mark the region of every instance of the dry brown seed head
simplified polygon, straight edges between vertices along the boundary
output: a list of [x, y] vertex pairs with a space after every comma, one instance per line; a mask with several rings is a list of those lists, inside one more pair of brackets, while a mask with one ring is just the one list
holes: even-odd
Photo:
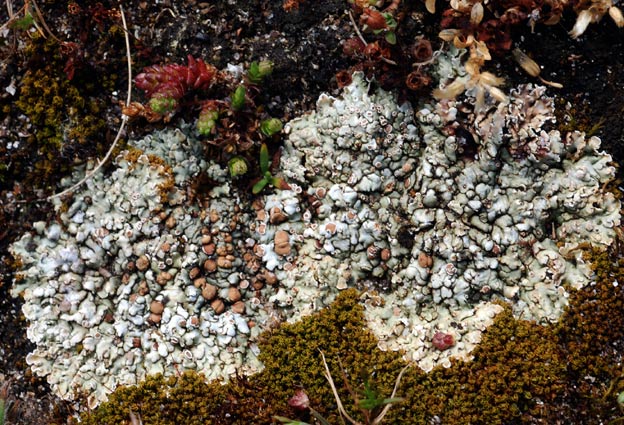
[[530, 75], [534, 77], [538, 77], [541, 71], [539, 65], [532, 59], [518, 48], [516, 48], [511, 52], [516, 62]]

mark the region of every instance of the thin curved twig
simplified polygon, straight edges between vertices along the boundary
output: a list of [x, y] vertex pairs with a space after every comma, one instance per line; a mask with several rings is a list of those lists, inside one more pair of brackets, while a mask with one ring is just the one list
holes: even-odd
[[[102, 168], [102, 167], [109, 159], [117, 144], [120, 139], [129, 118], [126, 114], [122, 114], [122, 121], [115, 138], [111, 146], [102, 160], [98, 164], [98, 165], [85, 175], [80, 181], [63, 191], [49, 196], [45, 199], [49, 201], [62, 196], [74, 190], [83, 184]], [[120, 2], [119, 6], [124, 30], [126, 48], [126, 52], [128, 72], [128, 86], [127, 91], [126, 106], [129, 106], [131, 102], [132, 78], [132, 72], [129, 35], [123, 7]]]
[[351, 12], [352, 11], [348, 11], [348, 15], [351, 23], [358, 37], [365, 46], [368, 44], [368, 43], [360, 31], [355, 21]]
[[[411, 366], [408, 364], [402, 369], [396, 379], [394, 387], [390, 398], [393, 399], [396, 397], [396, 394], [400, 384], [403, 375], [407, 370]], [[387, 403], [384, 407], [378, 416], [373, 420], [372, 424], [375, 425], [380, 424], [384, 417], [392, 406], [394, 403]]]
[[343, 405], [334, 382], [323, 352], [320, 349], [319, 352], [320, 352], [325, 370], [325, 376], [330, 386], [338, 407], [339, 412], [353, 425], [363, 425], [351, 417], [346, 411]]
[[41, 35], [46, 38], [46, 33], [51, 37], [59, 44], [64, 44], [51, 30], [47, 24], [44, 17], [39, 8], [35, 0], [30, 0], [34, 8], [36, 15], [40, 21], [40, 22], [46, 31], [43, 31], [37, 24], [35, 20], [33, 23]]
[[[368, 43], [360, 31], [355, 21], [351, 12], [352, 11], [348, 11], [348, 15], [351, 23], [353, 26], [356, 33], [358, 37], [362, 42], [365, 46], [369, 44]], [[393, 65], [397, 65], [398, 64], [394, 61], [381, 56], [380, 59], [381, 60], [389, 64]]]

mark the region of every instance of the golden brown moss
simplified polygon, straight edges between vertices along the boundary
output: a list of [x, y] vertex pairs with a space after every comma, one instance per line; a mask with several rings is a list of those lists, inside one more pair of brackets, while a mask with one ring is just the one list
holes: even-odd
[[586, 254], [586, 259], [592, 263], [592, 268], [596, 274], [595, 283], [572, 294], [569, 302], [575, 307], [565, 313], [558, 328], [558, 333], [569, 352], [578, 354], [571, 357], [571, 371], [589, 373], [596, 376], [606, 372], [616, 365], [609, 364], [615, 349], [614, 342], [624, 339], [624, 292], [620, 283], [624, 281], [624, 271], [621, 257], [616, 259], [612, 253], [595, 250]]
[[585, 133], [587, 137], [596, 136], [604, 129], [607, 120], [603, 117], [597, 118], [592, 108], [595, 106], [588, 102], [570, 102], [564, 97], [557, 97], [555, 100], [555, 116], [557, 124], [557, 129], [562, 133], [566, 133], [574, 131], [581, 131]]
[[260, 345], [261, 353], [260, 358], [266, 369], [256, 378], [263, 388], [265, 397], [272, 396], [281, 415], [294, 416], [286, 404], [297, 388], [303, 388], [312, 400], [312, 407], [329, 418], [332, 423], [337, 421], [334, 397], [326, 380], [319, 350], [323, 351], [345, 407], [357, 417], [357, 412], [353, 407], [353, 401], [343, 383], [340, 362], [348, 376], [350, 385], [357, 390], [363, 390], [365, 379], [376, 387], [380, 395], [390, 397], [395, 379], [401, 369], [405, 365], [399, 353], [382, 351], [377, 348], [377, 341], [373, 334], [366, 328], [363, 315], [363, 306], [358, 303], [357, 292], [352, 289], [341, 293], [333, 305], [314, 316], [305, 319], [298, 323], [281, 327], [270, 334], [264, 343]]
[[[43, 40], [39, 37], [35, 36], [26, 52], [30, 55], [29, 71], [24, 75], [19, 86], [19, 93], [15, 106], [28, 117], [32, 125], [26, 147], [13, 155], [11, 171], [14, 177], [21, 175], [28, 183], [40, 186], [42, 182], [54, 182], [57, 178], [57, 174], [66, 172], [76, 159], [84, 159], [88, 156], [103, 149], [105, 122], [103, 118], [102, 99], [91, 95], [101, 88], [85, 78], [76, 77], [70, 81], [65, 72], [65, 60], [61, 55], [59, 46], [52, 40]], [[110, 82], [111, 78], [104, 78]]]
[[428, 374], [413, 372], [407, 375], [402, 386], [402, 394], [407, 396], [407, 401], [391, 412], [391, 423], [399, 423], [402, 417], [405, 423], [426, 423], [436, 417], [446, 424], [485, 423], [509, 423], [520, 420], [525, 414], [533, 412], [539, 402], [550, 403], [563, 386], [565, 375], [565, 362], [550, 329], [531, 322], [517, 320], [512, 316], [510, 308], [506, 307], [496, 318], [494, 324], [485, 332], [481, 343], [473, 352], [474, 358], [472, 362], [455, 362], [450, 369], [437, 368]]
[[622, 363], [622, 354], [624, 350], [624, 287], [624, 261], [621, 250], [621, 239], [621, 237], [608, 252], [595, 250], [586, 253], [585, 258], [591, 262], [595, 275], [595, 282], [578, 291], [573, 292], [570, 297], [570, 307], [564, 314], [556, 328], [556, 333], [563, 348], [567, 354], [568, 368], [567, 384], [565, 394], [566, 402], [560, 406], [550, 406], [550, 410], [559, 409], [567, 415], [575, 415], [582, 421], [587, 423], [600, 419], [606, 422], [620, 416], [616, 400], [618, 392], [624, 391]]
[[[166, 179], [157, 186], [160, 202], [164, 203], [168, 202], [170, 194], [175, 187], [175, 180], [172, 167], [164, 160], [160, 157], [156, 155], [148, 154], [148, 160], [151, 166], [156, 167], [161, 167], [163, 170], [161, 175]], [[124, 155], [124, 159], [130, 163], [132, 168], [134, 165], [140, 156], [145, 153], [141, 150], [131, 146], [126, 146], [127, 150]]]
[[206, 383], [204, 376], [193, 372], [187, 372], [168, 378], [158, 375], [149, 377], [141, 385], [134, 387], [122, 387], [112, 394], [109, 401], [91, 413], [83, 415], [82, 420], [84, 424], [130, 424], [131, 411], [138, 416], [146, 424], [160, 425], [167, 424], [184, 424], [193, 425], [233, 423], [228, 417], [230, 411], [236, 412], [237, 404], [247, 401], [247, 407], [254, 406], [253, 389], [245, 379], [238, 379], [226, 387], [218, 382]]

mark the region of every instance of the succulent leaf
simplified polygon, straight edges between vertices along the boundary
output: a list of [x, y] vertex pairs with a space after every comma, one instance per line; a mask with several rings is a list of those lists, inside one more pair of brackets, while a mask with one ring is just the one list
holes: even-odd
[[270, 137], [278, 133], [282, 130], [283, 126], [282, 122], [276, 118], [271, 118], [266, 120], [262, 121], [260, 128], [261, 131], [265, 136]]
[[255, 183], [252, 189], [252, 193], [255, 194], [256, 194], [260, 193], [269, 182], [269, 181], [266, 177], [256, 182], [258, 183]]
[[273, 69], [273, 62], [269, 61], [263, 61], [257, 62], [255, 61], [250, 64], [247, 74], [247, 78], [251, 84], [261, 84], [264, 78], [272, 73]]
[[231, 95], [231, 106], [232, 110], [236, 111], [240, 111], [244, 107], [245, 103], [245, 99], [246, 91], [245, 87], [243, 85], [239, 85]]
[[260, 158], [259, 163], [262, 175], [263, 174], [264, 176], [268, 171], [269, 173], [269, 154], [268, 149], [265, 143], [263, 143], [260, 150]]
[[244, 158], [240, 157], [241, 156], [237, 156], [231, 159], [230, 159], [228, 163], [228, 167], [231, 177], [235, 177], [243, 175], [247, 173], [248, 167], [247, 163]]

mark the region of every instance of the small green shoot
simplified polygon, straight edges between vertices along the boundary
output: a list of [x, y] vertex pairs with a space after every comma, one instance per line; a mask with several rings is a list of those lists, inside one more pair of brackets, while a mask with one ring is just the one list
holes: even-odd
[[[356, 405], [364, 417], [365, 421], [361, 422], [354, 419], [347, 413], [341, 400], [325, 358], [323, 352], [319, 350], [325, 370], [325, 376], [330, 386], [335, 398], [339, 412], [342, 418], [352, 425], [379, 425], [393, 404], [403, 401], [403, 398], [395, 397], [403, 375], [410, 365], [405, 366], [398, 375], [390, 398], [381, 398], [367, 380], [364, 384], [364, 399], [359, 399], [352, 390], [347, 380], [344, 368], [340, 365], [345, 385], [351, 394]], [[318, 412], [309, 406], [308, 396], [303, 393], [306, 403], [302, 405], [300, 397], [296, 398], [301, 395], [296, 393], [288, 404], [292, 407], [298, 407], [300, 411], [302, 406], [306, 410], [323, 425], [330, 425], [328, 421]], [[311, 425], [309, 423], [293, 420], [280, 416], [273, 417], [280, 422], [292, 425]], [[383, 406], [383, 410], [376, 412], [374, 411]], [[295, 406], [290, 402], [295, 399]]]
[[364, 398], [358, 401], [357, 405], [361, 409], [372, 411], [382, 406], [403, 401], [403, 398], [380, 398], [376, 390], [372, 387], [368, 381], [364, 381]]
[[[404, 399], [395, 397], [403, 375], [409, 367], [409, 364], [403, 368], [398, 375], [390, 398], [384, 399], [379, 398], [369, 385], [365, 384], [364, 400], [359, 400], [350, 387], [347, 381], [345, 370], [341, 367], [344, 382], [366, 420], [364, 423], [358, 421], [352, 418], [344, 408], [324, 355], [322, 351], [320, 352], [325, 371], [325, 376], [333, 392], [341, 416], [353, 425], [379, 425], [393, 404]], [[380, 412], [373, 417], [373, 412], [370, 407], [374, 408], [384, 406]]]
[[232, 110], [237, 111], [242, 110], [245, 104], [245, 100], [246, 90], [243, 85], [239, 85], [231, 95], [231, 106]]
[[593, 125], [586, 133], [586, 137], [590, 137], [595, 135], [604, 125], [606, 121], [605, 117], [601, 117], [598, 122]]
[[386, 27], [387, 28], [373, 31], [376, 35], [382, 32], [386, 33], [384, 35], [385, 39], [389, 44], [394, 45], [396, 44], [396, 35], [395, 31], [398, 25], [395, 19], [392, 14], [388, 13], [382, 13], [383, 16], [386, 22]]
[[388, 31], [385, 35], [385, 39], [389, 44], [394, 45], [396, 44], [396, 36], [395, 32], [391, 31]]
[[276, 118], [271, 118], [265, 120], [261, 122], [260, 126], [260, 130], [265, 136], [270, 137], [278, 133], [282, 130], [283, 126], [282, 122]]
[[264, 142], [261, 146], [260, 153], [260, 163], [259, 163], [261, 170], [261, 174], [265, 175], [270, 172], [269, 171], [269, 154], [267, 145]]
[[178, 102], [175, 98], [163, 96], [155, 96], [149, 100], [149, 105], [152, 110], [158, 114], [163, 115], [173, 111], [177, 108]]
[[263, 61], [257, 62], [255, 61], [251, 63], [247, 72], [247, 78], [250, 83], [258, 85], [262, 83], [265, 77], [271, 74], [273, 70], [273, 63], [270, 61]]
[[27, 30], [33, 26], [34, 24], [34, 19], [32, 15], [28, 12], [22, 18], [11, 21], [8, 26], [11, 29], [23, 30]]
[[291, 187], [281, 178], [272, 176], [269, 165], [269, 154], [267, 146], [263, 143], [260, 150], [260, 159], [259, 164], [262, 177], [258, 182], [256, 182], [252, 188], [252, 193], [257, 194], [261, 192], [268, 184], [278, 189], [288, 189]]
[[247, 173], [248, 169], [247, 163], [245, 159], [239, 156], [235, 156], [228, 161], [228, 167], [230, 174], [233, 178], [243, 175]]
[[213, 133], [219, 119], [219, 111], [214, 109], [203, 109], [200, 113], [196, 126], [199, 133], [204, 136], [207, 136]]

